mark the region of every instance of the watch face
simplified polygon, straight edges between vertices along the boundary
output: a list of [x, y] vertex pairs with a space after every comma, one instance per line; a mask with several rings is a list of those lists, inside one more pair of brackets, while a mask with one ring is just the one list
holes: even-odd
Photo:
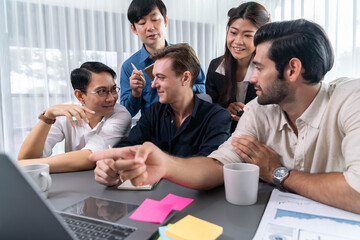
[[275, 185], [280, 191], [284, 192], [286, 191], [284, 187], [282, 186], [282, 182], [288, 177], [289, 173], [288, 169], [285, 168], [285, 167], [282, 167], [275, 169], [273, 173], [273, 180]]
[[288, 174], [288, 170], [286, 168], [282, 167], [277, 169], [276, 170], [274, 173], [274, 177], [279, 178], [281, 178], [287, 175]]

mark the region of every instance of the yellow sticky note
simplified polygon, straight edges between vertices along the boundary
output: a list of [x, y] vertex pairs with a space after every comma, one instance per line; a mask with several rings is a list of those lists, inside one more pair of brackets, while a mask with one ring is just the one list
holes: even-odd
[[177, 222], [165, 231], [166, 235], [177, 240], [211, 240], [215, 239], [220, 236], [223, 232], [223, 228], [217, 225], [195, 217], [190, 215], [188, 215]]

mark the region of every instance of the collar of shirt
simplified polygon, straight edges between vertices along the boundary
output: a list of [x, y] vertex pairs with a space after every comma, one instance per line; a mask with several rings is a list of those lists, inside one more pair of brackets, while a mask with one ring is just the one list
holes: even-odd
[[305, 111], [299, 118], [300, 119], [308, 124], [314, 128], [319, 128], [321, 120], [324, 114], [328, 104], [329, 100], [327, 96], [328, 88], [328, 84], [322, 82], [319, 90], [316, 96], [310, 105]]
[[97, 132], [98, 128], [103, 124], [108, 117], [106, 117], [104, 116], [97, 124], [94, 128], [91, 129], [89, 124], [87, 124], [83, 125], [87, 127], [85, 128], [88, 128], [88, 131], [91, 132]]
[[[147, 50], [146, 49], [144, 44], [142, 44], [142, 48], [140, 50], [140, 62], [144, 62], [151, 56]], [[165, 39], [165, 45], [167, 46], [172, 44], [169, 44]]]
[[[250, 63], [247, 70], [244, 80], [241, 82], [248, 82], [253, 71], [255, 66], [253, 63], [253, 57], [250, 61]], [[224, 63], [224, 59], [223, 59], [215, 71], [215, 72], [220, 74], [224, 76], [225, 76], [225, 70]]]
[[278, 132], [279, 131], [285, 130], [284, 129], [286, 125], [290, 130], [291, 128], [291, 127], [288, 122], [285, 112], [281, 109], [279, 105], [276, 106], [280, 109], [280, 119], [278, 128]]
[[[327, 107], [327, 104], [329, 100], [326, 96], [328, 87], [328, 85], [324, 83], [321, 83], [321, 86], [316, 96], [312, 102], [309, 106], [300, 117], [296, 120], [298, 126], [298, 121], [299, 119], [306, 123], [312, 127], [315, 128], [319, 128], [322, 117]], [[285, 125], [289, 128], [291, 128], [288, 122], [285, 112], [281, 109], [281, 113], [278, 130], [280, 131], [284, 129]]]
[[[193, 118], [196, 116], [196, 113], [199, 106], [200, 100], [196, 95], [195, 93], [194, 95], [194, 107], [190, 116]], [[166, 114], [165, 116], [170, 116], [168, 115], [173, 114], [173, 112], [171, 108], [170, 104], [166, 104], [165, 108]]]

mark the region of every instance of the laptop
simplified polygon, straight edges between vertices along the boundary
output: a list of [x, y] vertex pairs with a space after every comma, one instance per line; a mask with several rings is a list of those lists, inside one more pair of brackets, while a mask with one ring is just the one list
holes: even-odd
[[[17, 164], [4, 154], [0, 154], [0, 239], [59, 239], [63, 240], [70, 239], [149, 239], [156, 232], [160, 224], [149, 223], [132, 220], [128, 218], [132, 213], [136, 209], [137, 205], [122, 203], [111, 201], [107, 205], [111, 204], [116, 207], [110, 212], [118, 212], [122, 219], [105, 219], [95, 219], [99, 216], [93, 216], [85, 214], [82, 207], [84, 204], [95, 205], [106, 199], [97, 199], [90, 196], [86, 196], [83, 201], [75, 202], [61, 211], [56, 211], [48, 200], [43, 197], [42, 194], [27, 175], [22, 173]], [[94, 215], [100, 211], [87, 210]], [[171, 213], [164, 224], [174, 215]], [[100, 233], [96, 232], [95, 230], [100, 230]]]

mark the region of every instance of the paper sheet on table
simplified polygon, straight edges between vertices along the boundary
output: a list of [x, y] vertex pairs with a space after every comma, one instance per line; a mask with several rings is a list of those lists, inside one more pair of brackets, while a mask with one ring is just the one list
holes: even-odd
[[222, 227], [217, 225], [195, 217], [188, 214], [187, 216], [178, 221], [165, 231], [166, 235], [175, 239], [180, 240], [190, 240], [194, 239], [199, 240], [211, 240], [215, 239], [221, 235], [223, 231]]
[[290, 240], [321, 239], [333, 240], [338, 239], [347, 240], [354, 239], [359, 239], [360, 233], [360, 215], [334, 208], [295, 194], [287, 193], [283, 193], [276, 189], [272, 193], [269, 201], [254, 238], [255, 240], [262, 239], [283, 239]]
[[156, 223], [162, 223], [166, 218], [172, 210], [172, 205], [160, 202], [155, 200], [149, 199], [148, 198], [144, 200], [144, 201], [134, 212], [129, 218], [133, 220], [143, 221], [147, 222]]
[[157, 183], [157, 182], [153, 184], [146, 185], [140, 186], [134, 186], [131, 182], [130, 180], [127, 180], [125, 181], [117, 187], [117, 189], [122, 190], [152, 190], [152, 189]]
[[168, 194], [166, 197], [159, 201], [165, 203], [170, 204], [173, 206], [173, 210], [181, 211], [182, 210], [194, 200], [194, 199], [187, 198], [174, 195], [175, 194]]

